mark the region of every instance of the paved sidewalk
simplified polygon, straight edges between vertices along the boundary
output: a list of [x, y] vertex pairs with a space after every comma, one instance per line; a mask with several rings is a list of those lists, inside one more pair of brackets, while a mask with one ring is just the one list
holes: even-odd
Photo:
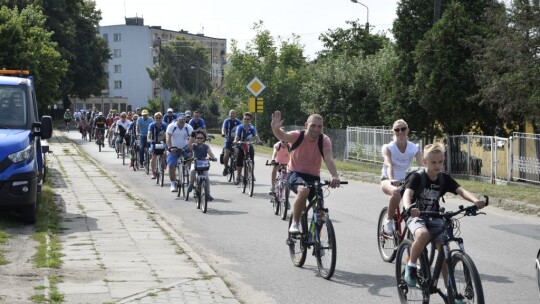
[[51, 158], [49, 176], [56, 194], [57, 201], [64, 209], [62, 214], [64, 231], [60, 236], [63, 246], [63, 264], [59, 272], [62, 282], [58, 284], [58, 292], [64, 294], [64, 303], [239, 303], [222, 280], [174, 230], [140, 200], [128, 194], [122, 186], [108, 177], [105, 169], [84, 156], [61, 132], [56, 131], [49, 142], [53, 153]]

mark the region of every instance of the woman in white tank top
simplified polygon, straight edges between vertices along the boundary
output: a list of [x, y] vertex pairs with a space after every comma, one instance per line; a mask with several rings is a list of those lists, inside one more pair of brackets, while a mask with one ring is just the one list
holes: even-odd
[[[409, 129], [407, 124], [404, 120], [400, 119], [393, 123], [394, 140], [387, 145], [383, 145], [382, 152], [384, 160], [381, 178], [381, 187], [384, 193], [390, 196], [388, 211], [388, 217], [385, 222], [384, 229], [385, 233], [392, 234], [394, 229], [392, 219], [399, 205], [401, 198], [400, 190], [398, 182], [404, 179], [407, 171], [411, 164], [412, 160], [416, 158], [417, 164], [422, 164], [422, 154], [419, 148], [413, 143], [408, 140]], [[392, 181], [398, 181], [394, 185]]]

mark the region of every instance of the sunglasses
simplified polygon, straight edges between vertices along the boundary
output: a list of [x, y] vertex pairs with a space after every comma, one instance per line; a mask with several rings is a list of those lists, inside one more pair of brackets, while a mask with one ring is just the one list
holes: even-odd
[[281, 141], [282, 144], [287, 144], [287, 142], [285, 141]]
[[154, 118], [158, 119], [162, 119], [162, 117], [161, 116], [157, 116]]
[[401, 131], [401, 132], [405, 132], [408, 128], [407, 127], [404, 127], [400, 128], [395, 128], [394, 131], [395, 132], [397, 133]]
[[196, 139], [204, 139], [204, 137], [196, 137]]
[[248, 120], [249, 122], [250, 118], [245, 118], [242, 120]]

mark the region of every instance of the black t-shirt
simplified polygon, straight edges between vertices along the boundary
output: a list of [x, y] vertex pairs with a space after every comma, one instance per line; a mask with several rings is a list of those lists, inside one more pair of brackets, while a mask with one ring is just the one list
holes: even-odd
[[104, 128], [106, 123], [106, 118], [103, 116], [99, 116], [95, 118], [95, 126], [99, 128]]
[[[426, 173], [414, 173], [405, 185], [405, 189], [410, 189], [414, 191], [412, 202], [417, 204], [417, 208], [423, 211], [439, 211], [439, 198], [448, 192], [455, 194], [457, 194], [456, 191], [460, 186], [448, 173], [439, 173], [436, 180], [432, 181], [427, 175]], [[425, 174], [425, 187], [421, 189], [422, 178], [419, 174]], [[443, 178], [443, 189], [441, 189], [441, 184], [440, 179]]]

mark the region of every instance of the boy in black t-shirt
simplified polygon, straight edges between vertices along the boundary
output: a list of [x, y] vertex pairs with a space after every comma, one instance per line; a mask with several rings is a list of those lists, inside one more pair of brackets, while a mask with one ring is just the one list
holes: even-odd
[[[423, 163], [426, 168], [426, 172], [415, 174], [410, 178], [404, 187], [405, 189], [403, 196], [403, 206], [407, 209], [414, 203], [416, 204], [415, 208], [410, 208], [410, 216], [407, 221], [407, 225], [409, 229], [414, 236], [414, 240], [408, 264], [406, 268], [404, 279], [407, 284], [412, 287], [416, 286], [416, 273], [417, 267], [416, 262], [422, 251], [429, 241], [430, 237], [430, 231], [434, 231], [441, 227], [444, 223], [442, 219], [430, 219], [419, 217], [421, 211], [439, 211], [439, 198], [448, 192], [458, 194], [465, 199], [473, 203], [480, 209], [484, 207], [484, 201], [479, 200], [471, 193], [462, 187], [449, 175], [443, 172], [444, 164], [444, 145], [437, 143], [425, 146], [424, 150]], [[442, 270], [445, 286], [447, 286], [447, 271], [446, 264], [443, 264]], [[438, 247], [440, 251], [443, 234], [440, 234], [436, 239]], [[421, 174], [427, 175], [422, 178]]]

